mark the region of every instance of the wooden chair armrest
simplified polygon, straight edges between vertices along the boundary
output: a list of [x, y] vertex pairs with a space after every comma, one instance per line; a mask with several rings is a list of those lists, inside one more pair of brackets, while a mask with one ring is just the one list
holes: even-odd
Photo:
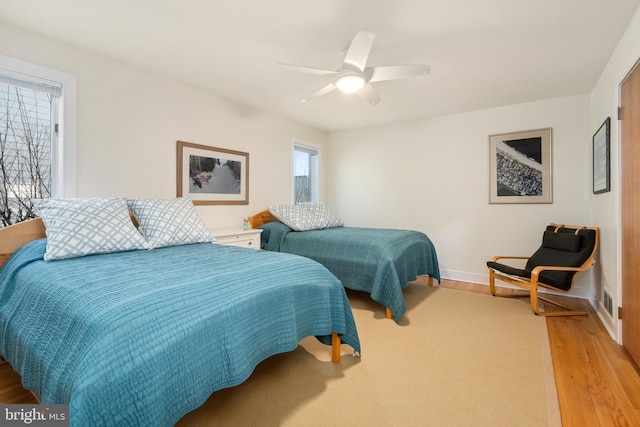
[[527, 256], [495, 256], [490, 260], [493, 262], [495, 262], [500, 259], [528, 259], [531, 257]]

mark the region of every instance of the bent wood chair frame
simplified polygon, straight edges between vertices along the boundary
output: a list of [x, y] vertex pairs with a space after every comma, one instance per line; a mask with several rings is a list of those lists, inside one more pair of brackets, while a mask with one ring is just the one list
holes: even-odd
[[[571, 291], [578, 272], [589, 270], [596, 262], [595, 257], [599, 243], [599, 227], [590, 227], [556, 224], [552, 223], [551, 226], [577, 230], [586, 229], [595, 230], [595, 241], [593, 249], [588, 259], [580, 267], [550, 266], [541, 265], [536, 267], [532, 270], [530, 279], [522, 277], [509, 275], [489, 268], [489, 283], [492, 296], [507, 297], [525, 297], [528, 295], [508, 294], [498, 294], [495, 285], [495, 280], [499, 280], [524, 289], [529, 291], [530, 302], [532, 311], [537, 315], [544, 316], [556, 316], [587, 315], [587, 312], [581, 311], [575, 311], [565, 305], [540, 296], [538, 290], [539, 287], [550, 289], [556, 291], [567, 292]], [[544, 271], [560, 271], [575, 272], [572, 279], [570, 288], [565, 290], [543, 283], [540, 279], [540, 274]], [[539, 310], [539, 299], [565, 309], [563, 311], [554, 311], [548, 312]], [[491, 261], [496, 262], [501, 259], [513, 259], [528, 260], [531, 256], [494, 256]]]

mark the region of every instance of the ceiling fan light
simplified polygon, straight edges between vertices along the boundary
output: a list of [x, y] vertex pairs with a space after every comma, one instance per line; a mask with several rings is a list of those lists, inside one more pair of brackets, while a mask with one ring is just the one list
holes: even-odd
[[337, 78], [335, 84], [337, 88], [343, 92], [350, 93], [354, 92], [362, 88], [365, 84], [365, 80], [362, 76], [355, 74], [347, 74], [341, 76]]

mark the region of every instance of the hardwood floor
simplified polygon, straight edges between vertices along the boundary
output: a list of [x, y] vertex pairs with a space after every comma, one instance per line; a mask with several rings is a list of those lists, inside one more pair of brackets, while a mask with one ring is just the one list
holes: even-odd
[[37, 401], [32, 394], [21, 386], [20, 376], [14, 372], [9, 363], [5, 363], [0, 366], [0, 403], [6, 404], [27, 403], [37, 403]]
[[[588, 302], [576, 299], [557, 297], [565, 304], [577, 310], [588, 311], [588, 316], [580, 316], [547, 318], [551, 349], [560, 404], [563, 427], [571, 427], [640, 426], [640, 371], [634, 364], [624, 349], [612, 340]], [[20, 386], [20, 378], [11, 368], [9, 364], [2, 364], [0, 368], [0, 403], [36, 403], [35, 398]], [[478, 293], [489, 294], [489, 286], [443, 280], [442, 287]]]

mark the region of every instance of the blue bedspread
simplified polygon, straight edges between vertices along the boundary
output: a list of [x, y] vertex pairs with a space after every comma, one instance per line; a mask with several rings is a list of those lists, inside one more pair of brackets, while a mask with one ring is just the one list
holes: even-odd
[[302, 257], [213, 244], [199, 244], [43, 262], [46, 239], [26, 244], [10, 258], [0, 271], [0, 351], [22, 377], [24, 386], [40, 395], [43, 403], [70, 403], [71, 426], [171, 426], [186, 413], [200, 406], [213, 391], [239, 384], [249, 377], [258, 363], [272, 355], [293, 350], [303, 337], [314, 336], [329, 344], [331, 331], [338, 332], [343, 342], [360, 352], [359, 339], [350, 306], [341, 283], [321, 265]]
[[264, 249], [301, 255], [319, 262], [339, 278], [345, 287], [370, 293], [372, 299], [382, 304], [390, 309], [396, 322], [401, 319], [406, 311], [402, 290], [407, 287], [407, 283], [416, 279], [418, 275], [429, 275], [440, 282], [440, 273], [436, 251], [431, 241], [424, 233], [409, 230], [379, 229], [348, 227], [339, 227], [299, 232], [293, 231], [280, 221], [263, 224], [262, 243]]

